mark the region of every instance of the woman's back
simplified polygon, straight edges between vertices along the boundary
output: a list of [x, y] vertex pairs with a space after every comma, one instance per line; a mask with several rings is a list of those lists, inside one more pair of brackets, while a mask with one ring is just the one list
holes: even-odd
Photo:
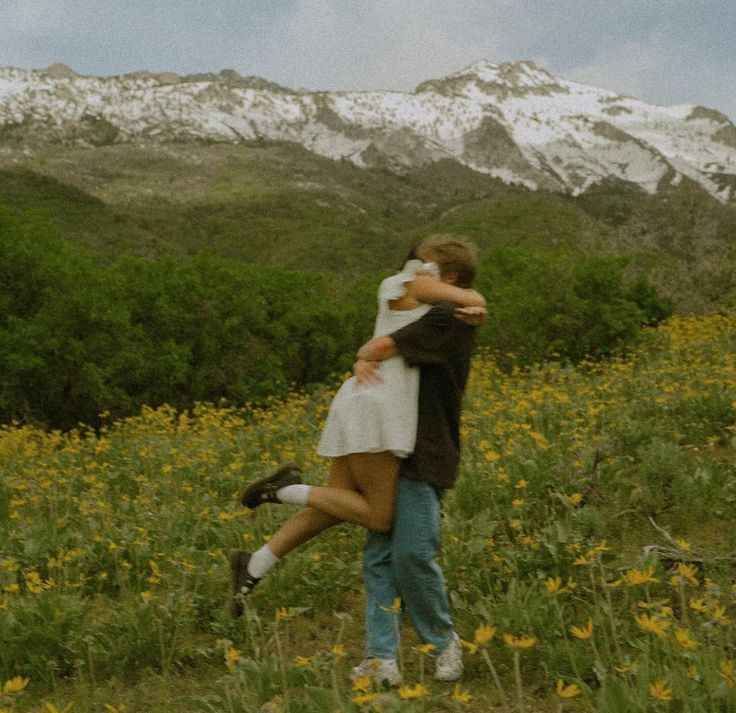
[[[349, 453], [391, 451], [400, 456], [405, 456], [413, 450], [416, 434], [416, 429], [419, 373], [417, 369], [409, 367], [401, 356], [395, 356], [381, 362], [379, 370], [380, 383], [362, 387], [354, 377], [347, 380], [335, 396], [317, 451], [322, 455], [333, 457]], [[420, 269], [432, 270], [417, 260], [415, 265], [407, 265], [403, 271], [383, 280], [378, 291], [378, 308], [373, 337], [388, 335], [417, 320], [429, 311], [432, 305], [416, 302], [408, 293], [407, 287]], [[408, 309], [395, 309], [392, 305], [403, 305], [416, 305]]]

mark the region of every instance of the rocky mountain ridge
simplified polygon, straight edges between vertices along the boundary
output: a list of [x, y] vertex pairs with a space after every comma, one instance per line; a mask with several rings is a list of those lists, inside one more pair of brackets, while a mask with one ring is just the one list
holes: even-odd
[[98, 145], [146, 140], [167, 141], [294, 142], [321, 156], [394, 171], [449, 158], [480, 172], [523, 187], [580, 194], [591, 186], [612, 179], [633, 183], [652, 195], [665, 186], [690, 178], [722, 202], [736, 202], [736, 127], [723, 113], [696, 105], [653, 106], [633, 98], [558, 78], [530, 61], [495, 64], [481, 60], [456, 73], [421, 83], [413, 92], [383, 91], [312, 92], [291, 90], [258, 77], [244, 77], [229, 69], [216, 74], [187, 75], [143, 72], [105, 78], [81, 76], [62, 64], [44, 70], [0, 69], [0, 151], [28, 150], [45, 141]]

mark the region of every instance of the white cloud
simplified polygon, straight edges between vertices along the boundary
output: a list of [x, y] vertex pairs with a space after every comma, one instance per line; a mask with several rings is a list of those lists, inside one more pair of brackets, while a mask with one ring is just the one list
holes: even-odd
[[441, 0], [241, 0], [204, 3], [198, 0], [125, 0], [0, 0], [0, 65], [39, 67], [61, 60], [82, 73], [114, 74], [137, 69], [167, 70], [181, 72], [214, 71], [229, 67], [292, 87], [319, 89], [412, 89], [422, 81], [452, 73], [477, 60], [504, 61], [532, 59], [553, 73], [638, 97], [653, 103], [702, 103], [736, 117], [736, 90], [733, 67], [736, 62], [736, 50], [726, 29], [734, 0], [615, 0]]
[[1, 12], [0, 32], [2, 36], [23, 35], [28, 34], [32, 36], [52, 32], [64, 21], [64, 14], [61, 0], [9, 0]]
[[[313, 86], [369, 89], [376, 88], [410, 89], [423, 80], [451, 72], [480, 58], [495, 54], [501, 45], [498, 28], [488, 21], [493, 5], [487, 2], [468, 2], [460, 11], [457, 4], [448, 0], [378, 0], [369, 3], [356, 0], [299, 0], [290, 14], [276, 33], [292, 51], [282, 57], [278, 71], [282, 76], [299, 75], [301, 84]], [[479, 33], [474, 11], [483, 18], [486, 29]]]
[[691, 46], [676, 45], [663, 35], [655, 35], [646, 41], [623, 42], [601, 51], [589, 62], [560, 71], [567, 78], [605, 88], [635, 97], [651, 103], [667, 105], [686, 103], [701, 104], [728, 113], [732, 119], [736, 119], [736, 81], [732, 72], [725, 71], [717, 61]]

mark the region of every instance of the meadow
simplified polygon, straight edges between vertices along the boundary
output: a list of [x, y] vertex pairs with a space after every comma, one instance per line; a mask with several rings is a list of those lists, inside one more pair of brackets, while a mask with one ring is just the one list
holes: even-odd
[[[203, 404], [183, 412], [164, 406], [122, 419], [101, 418], [101, 427], [56, 432], [18, 423], [0, 428], [0, 711], [190, 713], [428, 711], [690, 711], [736, 711], [736, 312], [674, 318], [643, 332], [625, 355], [570, 365], [559, 361], [515, 368], [513, 356], [480, 352], [474, 361], [463, 421], [464, 453], [458, 485], [444, 499], [443, 562], [456, 625], [465, 647], [466, 674], [457, 685], [432, 681], [433, 653], [404, 626], [401, 659], [405, 682], [397, 691], [378, 690], [366, 680], [350, 681], [347, 672], [362, 657], [361, 531], [341, 524], [287, 558], [254, 590], [242, 620], [229, 620], [225, 600], [228, 578], [226, 554], [231, 547], [257, 548], [291, 510], [286, 506], [243, 510], [236, 499], [243, 485], [289, 459], [302, 464], [307, 482], [323, 481], [327, 465], [312, 452], [333, 391], [327, 388], [242, 409]], [[400, 601], [386, 614], [399, 624]]]

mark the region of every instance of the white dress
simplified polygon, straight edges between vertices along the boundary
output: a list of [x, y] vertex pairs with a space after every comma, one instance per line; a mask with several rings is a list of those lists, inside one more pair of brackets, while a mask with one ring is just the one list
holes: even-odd
[[[320, 455], [334, 457], [355, 453], [390, 451], [402, 458], [413, 452], [416, 438], [418, 405], [419, 368], [409, 367], [400, 355], [381, 361], [379, 369], [380, 383], [361, 386], [353, 376], [342, 384], [332, 402], [317, 450]], [[378, 310], [373, 337], [385, 336], [417, 320], [429, 311], [432, 305], [424, 304], [409, 310], [392, 310], [388, 303], [405, 295], [407, 283], [412, 281], [417, 273], [438, 275], [438, 267], [432, 263], [424, 263], [420, 260], [410, 260], [404, 266], [401, 272], [385, 279], [380, 285], [378, 293]]]

